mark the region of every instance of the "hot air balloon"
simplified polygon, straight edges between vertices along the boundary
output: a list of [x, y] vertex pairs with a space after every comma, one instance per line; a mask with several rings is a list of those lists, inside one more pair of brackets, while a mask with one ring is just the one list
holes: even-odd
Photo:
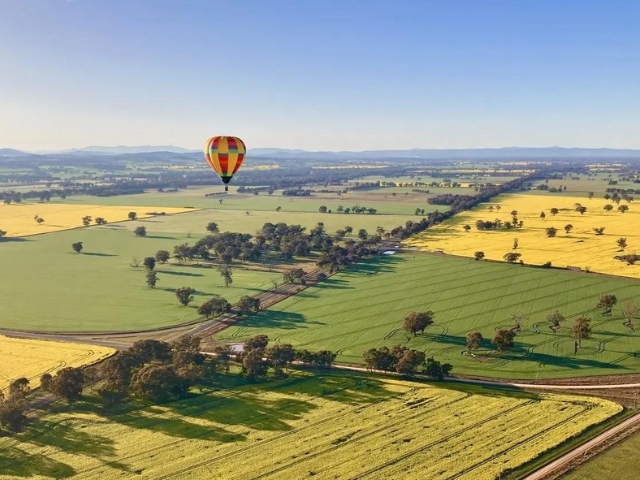
[[205, 159], [211, 167], [221, 178], [225, 185], [225, 191], [228, 191], [228, 184], [233, 176], [240, 168], [244, 160], [246, 153], [246, 147], [243, 141], [237, 137], [227, 136], [216, 136], [211, 138], [206, 142], [204, 150]]

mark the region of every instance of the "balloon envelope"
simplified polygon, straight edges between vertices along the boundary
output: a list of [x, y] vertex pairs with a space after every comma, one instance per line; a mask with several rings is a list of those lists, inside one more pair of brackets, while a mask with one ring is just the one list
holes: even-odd
[[221, 178], [225, 185], [225, 190], [228, 190], [228, 184], [233, 176], [240, 168], [246, 155], [246, 147], [243, 141], [237, 137], [227, 136], [216, 136], [211, 138], [206, 142], [204, 152], [205, 158], [207, 162], [211, 167]]

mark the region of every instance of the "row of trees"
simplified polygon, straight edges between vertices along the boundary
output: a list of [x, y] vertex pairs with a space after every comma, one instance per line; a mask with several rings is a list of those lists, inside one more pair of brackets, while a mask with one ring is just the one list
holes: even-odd
[[363, 358], [367, 369], [388, 372], [395, 372], [403, 375], [410, 376], [420, 373], [436, 379], [441, 380], [450, 374], [453, 366], [447, 363], [443, 364], [431, 357], [427, 358], [424, 352], [412, 349], [399, 345], [395, 345], [390, 349], [385, 346], [378, 348], [373, 348], [366, 350], [363, 354]]

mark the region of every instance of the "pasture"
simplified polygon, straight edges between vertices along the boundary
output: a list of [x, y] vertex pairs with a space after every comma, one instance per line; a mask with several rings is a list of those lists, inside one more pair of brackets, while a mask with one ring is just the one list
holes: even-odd
[[71, 414], [61, 405], [58, 412], [36, 421], [27, 432], [0, 440], [0, 470], [5, 478], [43, 477], [48, 478], [107, 478], [136, 476], [149, 479], [190, 478], [263, 478], [284, 479], [314, 477], [324, 479], [379, 478], [441, 478], [487, 479], [519, 466], [577, 434], [619, 413], [623, 408], [613, 402], [587, 397], [538, 395], [445, 384], [436, 386], [365, 375], [311, 374], [296, 372], [286, 380], [205, 391], [183, 400], [155, 406], [133, 405], [120, 415], [101, 415], [94, 396], [76, 405]]
[[0, 392], [8, 388], [10, 382], [18, 378], [25, 377], [30, 380], [30, 388], [36, 388], [40, 383], [40, 376], [44, 373], [54, 374], [61, 369], [67, 367], [78, 367], [97, 362], [114, 353], [113, 349], [106, 347], [73, 343], [26, 339], [12, 338], [0, 335]]
[[637, 460], [637, 453], [640, 448], [640, 432], [636, 432], [629, 437], [615, 444], [588, 461], [559, 478], [563, 480], [613, 480], [637, 478], [638, 472], [640, 465]]
[[[7, 237], [21, 237], [83, 227], [82, 217], [91, 216], [93, 220], [98, 217], [106, 219], [109, 223], [127, 220], [129, 212], [135, 211], [139, 218], [149, 218], [153, 212], [159, 211], [151, 207], [143, 208], [128, 205], [120, 206], [110, 206], [90, 204], [69, 204], [57, 202], [49, 203], [31, 203], [25, 202], [17, 204], [0, 204], [0, 229], [7, 232]], [[162, 207], [162, 211], [167, 214], [182, 213], [187, 209]], [[41, 217], [45, 222], [38, 223], [35, 217]]]
[[[636, 278], [640, 278], [640, 262], [633, 266], [613, 257], [640, 251], [640, 206], [622, 201], [620, 205], [629, 206], [627, 213], [617, 211], [618, 205], [601, 198], [530, 195], [507, 194], [499, 196], [495, 202], [482, 204], [471, 211], [467, 211], [453, 217], [449, 220], [410, 239], [409, 244], [428, 251], [442, 250], [448, 254], [472, 257], [476, 251], [483, 251], [486, 259], [503, 260], [504, 253], [515, 252], [522, 254], [520, 259], [526, 264], [541, 265], [549, 261], [556, 267], [574, 266], [595, 272]], [[498, 218], [503, 222], [512, 221], [511, 213], [514, 209], [524, 224], [522, 228], [481, 230], [476, 229], [476, 221], [481, 220], [493, 221]], [[621, 237], [626, 238], [627, 246], [623, 252], [616, 242]], [[577, 212], [574, 206], [579, 203], [588, 209], [583, 215]], [[549, 238], [546, 231], [550, 226], [558, 230], [555, 237]], [[604, 235], [596, 235], [593, 228], [605, 227]], [[604, 210], [604, 205], [612, 205], [614, 209], [609, 212]], [[555, 216], [549, 211], [556, 207], [559, 211]], [[573, 225], [568, 234], [564, 229], [566, 225]], [[464, 224], [472, 227], [468, 233], [464, 229]], [[517, 250], [512, 249], [516, 238], [518, 242]], [[545, 212], [545, 218], [540, 217], [541, 212]], [[495, 209], [496, 205], [500, 206], [499, 213]]]
[[[424, 351], [438, 360], [453, 364], [455, 374], [480, 375], [505, 378], [536, 379], [640, 372], [640, 334], [624, 326], [619, 307], [628, 298], [640, 303], [640, 282], [558, 270], [527, 268], [517, 265], [484, 262], [419, 253], [382, 258], [350, 268], [292, 297], [217, 334], [215, 340], [234, 343], [258, 334], [267, 334], [271, 340], [313, 350], [326, 349], [338, 352], [337, 362], [362, 364], [362, 354], [366, 349], [399, 344]], [[531, 316], [515, 339], [515, 348], [508, 353], [498, 354], [490, 341], [498, 329], [516, 327], [509, 315], [520, 310]], [[403, 317], [410, 312], [432, 310], [435, 314], [435, 324], [414, 338], [402, 330]], [[588, 313], [592, 320], [593, 335], [575, 355], [571, 328], [574, 317]], [[613, 315], [605, 317], [595, 307], [601, 294], [617, 294], [619, 305], [613, 309]], [[465, 354], [467, 332], [479, 331], [485, 339], [475, 357]], [[557, 308], [566, 318], [557, 334], [550, 329], [546, 316]]]

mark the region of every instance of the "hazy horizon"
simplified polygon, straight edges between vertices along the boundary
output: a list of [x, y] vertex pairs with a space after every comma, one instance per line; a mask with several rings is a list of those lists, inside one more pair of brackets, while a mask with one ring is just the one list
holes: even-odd
[[244, 2], [112, 1], [25, 1], [0, 3], [0, 147], [31, 151], [81, 148], [92, 145], [176, 145], [198, 151], [210, 135], [229, 134], [240, 136], [250, 148], [280, 148], [326, 151], [485, 148], [562, 146], [584, 148], [640, 148], [636, 128], [640, 121], [640, 93], [636, 87], [640, 71], [640, 4], [625, 1], [565, 3], [551, 2], [344, 2], [248, 1]]

